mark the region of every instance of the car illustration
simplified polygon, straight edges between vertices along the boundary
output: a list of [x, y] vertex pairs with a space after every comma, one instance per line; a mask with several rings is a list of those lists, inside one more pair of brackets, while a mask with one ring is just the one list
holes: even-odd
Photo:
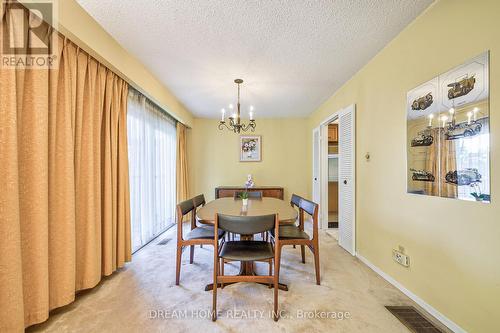
[[434, 139], [432, 135], [428, 133], [424, 132], [420, 132], [416, 137], [412, 139], [411, 143], [411, 147], [428, 146], [430, 146], [433, 142]]
[[413, 172], [412, 179], [414, 181], [419, 181], [434, 182], [435, 180], [435, 176], [431, 173], [427, 171], [423, 170], [409, 169]]
[[474, 89], [475, 84], [476, 80], [475, 78], [475, 74], [474, 74], [469, 77], [468, 75], [467, 75], [459, 81], [451, 83], [446, 86], [450, 87], [449, 91], [448, 89], [448, 97], [450, 100], [467, 94]]
[[477, 168], [465, 168], [467, 169], [457, 171], [457, 170], [448, 172], [445, 177], [446, 182], [449, 183], [461, 186], [465, 185], [469, 185], [480, 182], [482, 177]]
[[433, 97], [431, 92], [430, 91], [427, 95], [420, 97], [414, 100], [411, 107], [413, 111], [414, 110], [424, 110], [428, 108], [433, 102]]
[[445, 140], [453, 140], [465, 137], [469, 137], [474, 136], [480, 133], [483, 125], [479, 122], [475, 121], [470, 123], [466, 123], [466, 122], [448, 126], [445, 135]]

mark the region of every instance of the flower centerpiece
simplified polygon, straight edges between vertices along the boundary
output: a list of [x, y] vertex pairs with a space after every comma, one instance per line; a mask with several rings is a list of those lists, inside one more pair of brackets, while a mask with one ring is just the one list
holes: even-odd
[[243, 206], [247, 206], [248, 204], [248, 200], [249, 194], [248, 196], [248, 191], [244, 190], [246, 191], [240, 193], [239, 196], [240, 199], [242, 199], [242, 202]]

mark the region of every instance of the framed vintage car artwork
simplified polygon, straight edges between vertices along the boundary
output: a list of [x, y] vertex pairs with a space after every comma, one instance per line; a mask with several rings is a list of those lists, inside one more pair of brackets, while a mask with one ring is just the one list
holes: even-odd
[[239, 146], [240, 162], [257, 162], [261, 161], [261, 136], [240, 136]]
[[407, 193], [419, 194], [490, 203], [490, 149], [489, 120], [489, 52], [485, 52], [409, 91], [407, 97]]

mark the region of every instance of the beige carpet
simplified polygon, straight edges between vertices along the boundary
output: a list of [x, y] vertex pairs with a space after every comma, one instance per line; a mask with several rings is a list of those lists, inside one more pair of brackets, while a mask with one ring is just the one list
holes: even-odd
[[[355, 258], [338, 246], [336, 239], [321, 231], [320, 245], [322, 284], [318, 287], [314, 281], [314, 267], [311, 252], [306, 253], [306, 264], [300, 263], [300, 250], [286, 247], [282, 258], [281, 281], [289, 285], [289, 292], [281, 291], [279, 295], [280, 308], [285, 316], [275, 323], [267, 314], [272, 309], [273, 291], [265, 286], [247, 283], [234, 284], [223, 289], [218, 294], [219, 319], [214, 323], [207, 317], [212, 305], [212, 292], [204, 292], [204, 286], [211, 282], [213, 255], [211, 247], [195, 248], [195, 264], [189, 265], [189, 249], [184, 250], [181, 272], [181, 286], [175, 286], [175, 227], [134, 255], [132, 263], [105, 280], [97, 287], [80, 295], [75, 302], [61, 309], [55, 310], [47, 322], [28, 328], [29, 332], [239, 332], [399, 332], [409, 332], [394, 316], [385, 309], [383, 305], [414, 305], [412, 301]], [[226, 273], [237, 273], [239, 266], [235, 263], [226, 266]], [[268, 267], [258, 263], [257, 270], [264, 273]], [[172, 238], [166, 245], [156, 245], [164, 238]], [[313, 318], [318, 315], [331, 318]], [[312, 318], [303, 318], [306, 314]]]

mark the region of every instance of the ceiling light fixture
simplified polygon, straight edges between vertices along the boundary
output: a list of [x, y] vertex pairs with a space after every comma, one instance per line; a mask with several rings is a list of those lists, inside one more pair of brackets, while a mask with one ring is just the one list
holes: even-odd
[[[226, 110], [224, 109], [221, 110], [221, 119], [218, 126], [219, 130], [223, 130], [224, 127], [231, 131], [235, 133], [245, 132], [250, 129], [253, 133], [256, 127], [256, 123], [253, 114], [254, 107], [252, 106], [249, 107], [249, 123], [245, 124], [241, 122], [240, 111], [240, 85], [244, 81], [241, 79], [235, 79], [234, 81], [237, 85], [238, 89], [237, 104], [237, 108], [236, 113], [232, 113], [229, 117], [229, 123], [226, 123], [225, 116]], [[231, 113], [233, 109], [233, 105], [229, 103], [229, 109]]]

